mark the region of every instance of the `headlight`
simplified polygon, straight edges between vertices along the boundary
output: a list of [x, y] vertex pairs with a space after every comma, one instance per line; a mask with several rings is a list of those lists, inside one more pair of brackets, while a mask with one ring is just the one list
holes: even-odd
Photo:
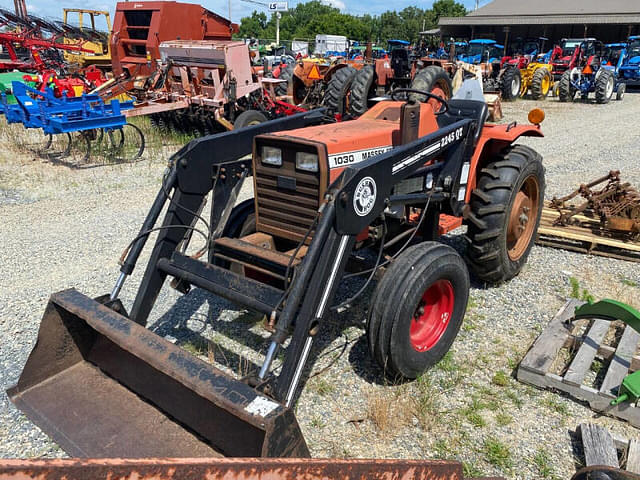
[[270, 165], [278, 166], [282, 166], [282, 150], [278, 148], [263, 146], [261, 153], [262, 163]]
[[306, 171], [314, 172], [318, 172], [318, 156], [317, 154], [302, 152], [296, 152], [296, 168]]

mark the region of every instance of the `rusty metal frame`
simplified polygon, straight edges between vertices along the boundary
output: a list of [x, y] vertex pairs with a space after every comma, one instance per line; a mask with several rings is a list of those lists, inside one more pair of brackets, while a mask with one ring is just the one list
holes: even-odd
[[135, 478], [139, 480], [169, 479], [192, 480], [222, 479], [229, 480], [383, 480], [395, 479], [412, 480], [464, 480], [462, 463], [447, 461], [399, 460], [330, 459], [227, 459], [217, 459], [140, 459], [132, 460], [116, 459], [90, 460], [68, 459], [33, 460], [0, 460], [0, 477], [4, 480], [101, 480]]

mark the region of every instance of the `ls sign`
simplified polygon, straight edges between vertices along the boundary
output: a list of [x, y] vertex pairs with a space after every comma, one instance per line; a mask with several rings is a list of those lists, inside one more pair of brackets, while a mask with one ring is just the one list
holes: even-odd
[[268, 5], [269, 11], [276, 12], [284, 12], [288, 11], [288, 2], [286, 1], [280, 1], [278, 2], [270, 2]]

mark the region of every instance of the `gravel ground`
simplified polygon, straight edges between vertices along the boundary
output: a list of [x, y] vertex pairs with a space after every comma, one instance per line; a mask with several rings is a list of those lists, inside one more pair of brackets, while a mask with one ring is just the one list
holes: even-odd
[[[473, 287], [464, 326], [450, 354], [418, 382], [390, 386], [367, 353], [363, 327], [371, 290], [348, 313], [332, 314], [312, 354], [316, 362], [296, 407], [297, 416], [314, 457], [379, 457], [456, 459], [464, 463], [467, 474], [503, 475], [508, 478], [569, 478], [581, 460], [572, 432], [579, 423], [586, 420], [604, 424], [625, 437], [637, 436], [635, 429], [613, 419], [598, 417], [583, 405], [562, 396], [522, 385], [513, 378], [514, 369], [536, 336], [563, 304], [570, 291], [569, 278], [573, 277], [594, 297], [612, 296], [627, 301], [640, 301], [640, 273], [637, 264], [534, 246], [527, 266], [516, 279], [498, 288]], [[0, 130], [0, 243], [3, 247], [0, 278], [0, 384], [3, 390], [15, 383], [34, 341], [49, 294], [71, 286], [93, 297], [110, 291], [118, 272], [117, 259], [130, 238], [134, 237], [158, 188], [168, 153], [178, 147], [167, 142], [144, 161], [131, 165], [76, 170], [37, 160], [12, 146], [17, 130], [3, 126]], [[547, 198], [568, 192], [581, 182], [620, 168], [626, 180], [640, 186], [637, 148], [640, 132], [640, 92], [608, 105], [562, 105], [551, 99], [540, 104], [548, 114], [543, 126], [547, 138], [523, 140], [543, 154], [547, 173]], [[259, 319], [197, 289], [183, 297], [165, 287], [152, 315], [150, 328], [200, 356], [219, 358], [232, 372], [241, 373], [263, 357], [242, 345], [261, 350]], [[57, 457], [65, 454], [11, 405], [4, 393], [0, 398], [0, 457]], [[535, 102], [523, 101], [504, 105], [505, 121], [523, 121]], [[139, 267], [121, 294], [125, 305], [129, 305], [142, 273]], [[356, 280], [341, 286], [345, 298], [361, 286]], [[459, 236], [446, 239], [456, 248], [463, 249]]]

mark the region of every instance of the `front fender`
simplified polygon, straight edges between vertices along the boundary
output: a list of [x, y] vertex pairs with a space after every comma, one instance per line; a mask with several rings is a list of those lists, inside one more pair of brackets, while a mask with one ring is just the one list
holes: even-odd
[[539, 126], [528, 124], [517, 125], [511, 124], [486, 124], [479, 139], [473, 156], [471, 160], [470, 171], [476, 174], [469, 178], [465, 201], [469, 204], [471, 193], [476, 188], [477, 174], [484, 165], [495, 155], [505, 148], [512, 144], [520, 137], [545, 137]]

